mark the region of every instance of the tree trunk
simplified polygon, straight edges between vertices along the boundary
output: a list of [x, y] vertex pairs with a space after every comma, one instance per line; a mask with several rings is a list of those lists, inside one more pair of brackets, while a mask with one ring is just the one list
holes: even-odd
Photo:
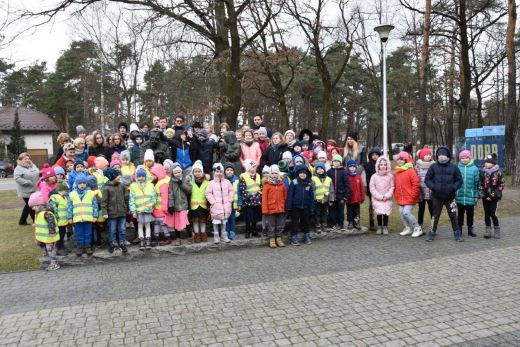
[[289, 124], [289, 119], [287, 107], [286, 100], [284, 95], [283, 95], [279, 97], [279, 107], [281, 119], [280, 120], [280, 124], [281, 128], [279, 129], [290, 129]]
[[430, 27], [431, 5], [431, 0], [425, 0], [425, 9], [423, 29], [423, 40], [421, 48], [421, 57], [419, 75], [420, 82], [419, 91], [420, 114], [419, 119], [419, 138], [422, 148], [427, 142], [427, 128], [428, 110], [426, 97], [427, 87], [427, 78], [426, 74], [429, 61], [429, 43]]
[[483, 102], [482, 93], [479, 86], [477, 86], [475, 87], [475, 91], [477, 98], [477, 127], [479, 127], [479, 128], [483, 126], [483, 117], [482, 110]]
[[324, 83], [323, 87], [324, 87], [323, 93], [322, 104], [322, 117], [321, 121], [322, 121], [320, 133], [319, 132], [320, 138], [326, 138], [328, 135], [329, 126], [330, 110], [330, 103], [331, 93], [332, 93], [330, 85], [328, 85]]
[[455, 90], [455, 47], [453, 44], [450, 55], [450, 67], [448, 89], [448, 98], [447, 123], [446, 127], [447, 133], [447, 139], [453, 139], [454, 126], [453, 125], [455, 105], [454, 88]]
[[[470, 110], [471, 73], [469, 54], [470, 48], [468, 38], [468, 33], [466, 13], [466, 0], [460, 0], [459, 15], [458, 13], [459, 21], [460, 47], [461, 69], [461, 87], [460, 110], [460, 121], [458, 127], [458, 136], [463, 137], [469, 124]], [[447, 140], [453, 144], [453, 137]]]
[[508, 92], [507, 103], [506, 122], [505, 145], [506, 172], [515, 174], [513, 181], [520, 185], [520, 175], [518, 161], [520, 156], [517, 151], [520, 147], [518, 144], [518, 122], [517, 115], [516, 92], [516, 66], [514, 44], [516, 20], [516, 0], [508, 0], [508, 22], [506, 38], [506, 51], [508, 72], [507, 76], [508, 80]]

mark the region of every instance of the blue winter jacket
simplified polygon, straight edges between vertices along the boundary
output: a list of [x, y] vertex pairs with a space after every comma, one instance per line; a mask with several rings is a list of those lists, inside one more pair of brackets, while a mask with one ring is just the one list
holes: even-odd
[[298, 178], [293, 179], [289, 187], [286, 204], [286, 210], [289, 211], [295, 208], [308, 208], [311, 215], [314, 213], [314, 190], [310, 174], [308, 171], [308, 175], [305, 181], [302, 181]]
[[347, 172], [343, 166], [337, 168], [332, 168], [327, 171], [327, 176], [331, 177], [332, 183], [333, 193], [329, 198], [330, 201], [339, 201], [344, 199], [348, 199], [350, 195], [350, 185], [348, 177]]
[[479, 196], [478, 190], [479, 176], [480, 173], [478, 168], [474, 164], [471, 160], [467, 165], [465, 165], [459, 162], [458, 167], [461, 173], [462, 177], [462, 184], [461, 189], [457, 190], [456, 197], [457, 203], [466, 206], [472, 206], [476, 205], [476, 200]]

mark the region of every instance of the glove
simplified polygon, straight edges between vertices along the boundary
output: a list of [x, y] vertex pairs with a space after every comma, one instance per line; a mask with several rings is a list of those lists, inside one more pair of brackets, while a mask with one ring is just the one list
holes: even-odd
[[173, 214], [175, 211], [174, 207], [168, 207], [168, 212], [169, 214]]

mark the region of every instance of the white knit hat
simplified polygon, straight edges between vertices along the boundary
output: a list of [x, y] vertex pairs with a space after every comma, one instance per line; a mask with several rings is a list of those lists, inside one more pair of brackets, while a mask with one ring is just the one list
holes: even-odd
[[150, 160], [154, 161], [155, 160], [154, 155], [154, 153], [152, 149], [147, 149], [145, 152], [144, 157], [144, 161]]
[[134, 123], [131, 123], [130, 126], [130, 134], [133, 131], [139, 131], [138, 125]]
[[201, 160], [197, 160], [197, 162], [196, 160], [192, 167], [192, 174], [195, 169], [201, 169], [199, 170], [203, 171], [203, 167], [202, 162]]
[[282, 155], [282, 160], [288, 159], [291, 160], [292, 158], [292, 153], [289, 151], [285, 151]]
[[292, 130], [288, 130], [284, 133], [284, 137], [286, 137], [288, 133], [291, 133], [293, 136], [294, 139], [296, 136], [295, 132]]
[[244, 162], [244, 167], [246, 171], [248, 171], [252, 169], [254, 167], [256, 167], [256, 162], [254, 160], [250, 159], [245, 159]]
[[327, 156], [327, 155], [325, 151], [319, 151], [317, 155], [318, 160], [320, 158], [325, 158], [326, 160]]
[[262, 170], [262, 174], [270, 174], [271, 171], [269, 166], [265, 165]]
[[271, 173], [280, 173], [280, 169], [279, 169], [278, 165], [271, 165], [270, 170]]

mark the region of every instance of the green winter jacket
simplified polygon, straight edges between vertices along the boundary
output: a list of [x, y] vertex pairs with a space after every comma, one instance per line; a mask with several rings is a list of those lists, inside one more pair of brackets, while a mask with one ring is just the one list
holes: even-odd
[[456, 192], [456, 202], [461, 205], [468, 206], [472, 206], [476, 205], [477, 198], [479, 197], [479, 193], [478, 188], [480, 171], [474, 164], [472, 159], [466, 166], [460, 162], [458, 163], [458, 167], [461, 173], [463, 181], [461, 188]]

